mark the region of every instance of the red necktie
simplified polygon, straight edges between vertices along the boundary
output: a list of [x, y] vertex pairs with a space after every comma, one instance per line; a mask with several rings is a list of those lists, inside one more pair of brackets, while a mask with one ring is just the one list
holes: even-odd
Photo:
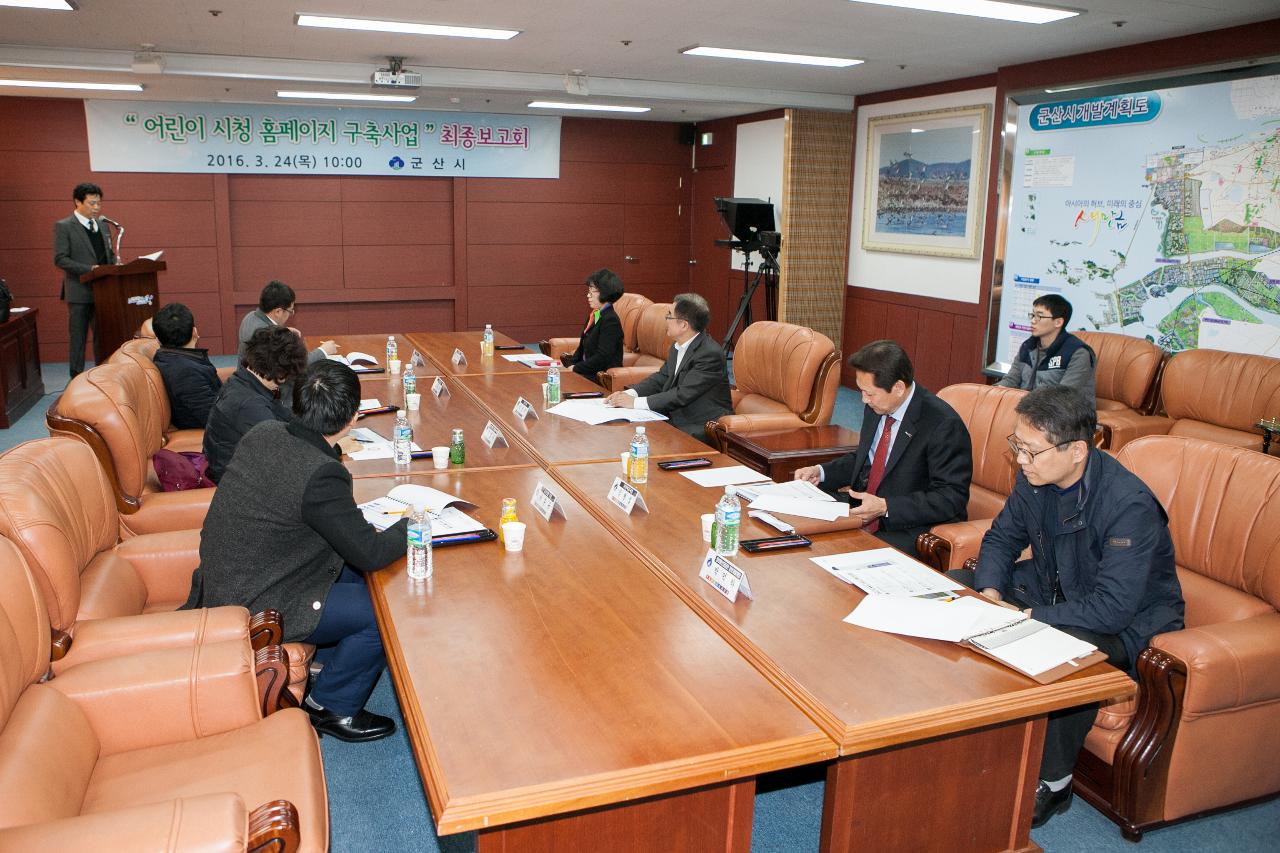
[[[886, 416], [880, 439], [876, 447], [872, 465], [866, 489], [869, 494], [876, 494], [883, 478], [895, 419], [891, 416]], [[875, 518], [862, 528], [870, 533], [874, 533], [880, 528], [880, 518]]]

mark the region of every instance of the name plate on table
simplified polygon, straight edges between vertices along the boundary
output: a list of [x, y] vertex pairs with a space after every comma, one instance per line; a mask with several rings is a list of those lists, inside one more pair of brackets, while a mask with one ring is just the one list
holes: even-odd
[[462, 366], [467, 364], [466, 356], [460, 348], [455, 348], [451, 360], [455, 366]]
[[484, 444], [491, 449], [496, 446], [509, 447], [507, 440], [498, 427], [491, 420], [487, 422], [481, 437]]
[[437, 398], [445, 397], [450, 395], [450, 392], [447, 386], [441, 377], [437, 376], [433, 381], [431, 389], [433, 395]]
[[532, 494], [531, 503], [533, 507], [545, 520], [549, 521], [557, 514], [564, 518], [568, 519], [559, 503], [557, 495], [553, 492], [543, 483], [539, 481]]
[[426, 367], [426, 362], [424, 358], [418, 350], [414, 349], [409, 363], [411, 365], [419, 367]]
[[527, 420], [530, 416], [534, 419], [539, 419], [537, 412], [533, 405], [520, 395], [513, 409], [513, 414], [517, 417], [523, 420]]
[[623, 510], [626, 514], [630, 515], [634, 507], [639, 506], [643, 511], [648, 512], [644, 499], [638, 490], [621, 478], [615, 477], [608, 494], [608, 500]]
[[748, 599], [753, 599], [748, 579], [744, 571], [724, 557], [716, 555], [713, 550], [708, 550], [702, 564], [699, 576], [733, 603], [740, 593]]

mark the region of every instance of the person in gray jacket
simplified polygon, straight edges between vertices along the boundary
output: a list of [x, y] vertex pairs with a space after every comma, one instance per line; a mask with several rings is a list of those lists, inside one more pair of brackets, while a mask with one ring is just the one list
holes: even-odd
[[1029, 318], [1031, 325], [1031, 335], [1021, 346], [1008, 373], [996, 385], [1032, 390], [1049, 385], [1062, 385], [1078, 389], [1088, 402], [1096, 408], [1095, 387], [1096, 355], [1088, 345], [1064, 329], [1072, 317], [1072, 306], [1065, 298], [1057, 294], [1047, 294], [1035, 299]]
[[705, 333], [711, 315], [706, 300], [698, 294], [686, 293], [675, 296], [671, 312], [666, 317], [667, 333], [674, 341], [662, 368], [628, 389], [610, 394], [608, 404], [621, 407], [651, 409], [667, 416], [671, 424], [706, 443], [705, 424], [733, 411], [725, 358], [722, 348]]
[[74, 211], [71, 215], [56, 222], [53, 230], [54, 262], [64, 273], [61, 298], [68, 303], [70, 352], [69, 357], [69, 373], [72, 378], [84, 370], [84, 352], [89, 326], [93, 328], [94, 362], [101, 365], [110, 354], [102, 351], [95, 309], [95, 302], [92, 284], [81, 283], [80, 277], [103, 265], [117, 262], [112, 243], [110, 227], [101, 217], [103, 191], [97, 184], [80, 182], [73, 190]]
[[[274, 279], [264, 287], [260, 295], [258, 308], [244, 317], [239, 328], [239, 353], [242, 357], [249, 341], [258, 329], [286, 325], [296, 313], [296, 294], [290, 286]], [[307, 354], [307, 364], [311, 364], [337, 352], [339, 346], [332, 340], [324, 340], [321, 345]], [[299, 331], [293, 328], [294, 333], [302, 336]]]

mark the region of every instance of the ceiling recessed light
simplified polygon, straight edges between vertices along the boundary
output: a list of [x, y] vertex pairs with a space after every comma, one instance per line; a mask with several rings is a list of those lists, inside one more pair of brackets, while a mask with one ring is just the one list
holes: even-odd
[[1025, 23], [1042, 24], [1076, 16], [1081, 13], [1076, 10], [993, 0], [850, 0], [856, 2], [924, 11], [940, 12], [990, 18]]
[[359, 101], [397, 103], [411, 103], [416, 101], [416, 96], [402, 95], [391, 95], [356, 93], [324, 92], [306, 91], [282, 91], [276, 93], [279, 98]]
[[527, 104], [528, 108], [573, 110], [640, 113], [650, 112], [651, 108], [645, 107], [566, 102], [534, 101]]
[[820, 66], [829, 67], [849, 67], [860, 64], [864, 60], [771, 52], [702, 46], [698, 46], [680, 51], [686, 55], [705, 56], [723, 58]]
[[486, 39], [507, 40], [519, 34], [519, 30], [479, 28], [351, 18], [298, 13], [295, 19], [296, 25], [301, 26], [410, 34]]
[[76, 4], [70, 0], [0, 0], [0, 6], [48, 10], [74, 11], [78, 8]]
[[110, 91], [142, 92], [144, 87], [139, 84], [99, 83], [85, 82], [0, 79], [0, 87], [71, 89]]

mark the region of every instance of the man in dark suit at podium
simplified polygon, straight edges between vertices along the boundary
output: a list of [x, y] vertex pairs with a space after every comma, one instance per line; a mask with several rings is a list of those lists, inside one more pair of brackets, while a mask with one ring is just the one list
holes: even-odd
[[94, 363], [101, 364], [109, 354], [102, 352], [95, 310], [93, 287], [80, 281], [80, 277], [102, 265], [116, 263], [109, 225], [100, 219], [103, 193], [98, 184], [80, 183], [73, 190], [75, 209], [71, 215], [55, 223], [53, 233], [55, 265], [65, 272], [60, 297], [69, 304], [70, 374], [72, 378], [84, 370], [84, 352], [88, 327], [93, 325]]

